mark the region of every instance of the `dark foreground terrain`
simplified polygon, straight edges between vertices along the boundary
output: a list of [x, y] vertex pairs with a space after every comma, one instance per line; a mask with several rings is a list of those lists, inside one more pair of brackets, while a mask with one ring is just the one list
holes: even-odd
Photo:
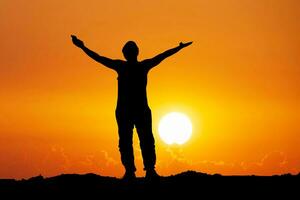
[[210, 199], [214, 197], [234, 197], [240, 199], [251, 197], [255, 198], [276, 196], [286, 199], [300, 199], [300, 172], [297, 176], [288, 174], [275, 176], [232, 176], [210, 175], [192, 171], [188, 171], [179, 174], [166, 177], [162, 177], [156, 181], [150, 182], [140, 178], [133, 182], [125, 182], [120, 179], [109, 177], [105, 177], [94, 174], [87, 174], [83, 175], [73, 174], [65, 174], [53, 177], [47, 178], [40, 176], [35, 177], [25, 180], [0, 179], [0, 200], [5, 198], [10, 199], [15, 196], [30, 197], [41, 199], [65, 197], [78, 197], [82, 196], [91, 199], [108, 199], [108, 197], [123, 197], [123, 199], [146, 199], [150, 197], [156, 197], [158, 200], [161, 197], [188, 197], [198, 199]]

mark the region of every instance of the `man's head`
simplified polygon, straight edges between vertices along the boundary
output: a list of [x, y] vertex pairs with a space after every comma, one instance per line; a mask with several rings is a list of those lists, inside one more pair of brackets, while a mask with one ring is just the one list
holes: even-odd
[[127, 61], [137, 61], [137, 57], [139, 53], [139, 50], [137, 44], [133, 41], [128, 41], [124, 46], [122, 50], [124, 56]]

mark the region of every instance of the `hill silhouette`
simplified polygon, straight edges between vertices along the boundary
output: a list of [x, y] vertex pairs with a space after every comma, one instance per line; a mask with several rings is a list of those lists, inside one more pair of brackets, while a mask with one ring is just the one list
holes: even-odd
[[282, 175], [266, 176], [224, 176], [217, 174], [211, 175], [204, 173], [192, 171], [187, 171], [182, 173], [165, 177], [161, 177], [158, 181], [154, 182], [147, 181], [143, 178], [137, 178], [137, 180], [132, 182], [126, 182], [120, 179], [113, 177], [106, 177], [90, 173], [81, 175], [77, 174], [63, 174], [58, 176], [46, 178], [40, 175], [32, 178], [19, 180], [9, 179], [0, 179], [0, 196], [6, 195], [11, 197], [16, 196], [23, 196], [36, 197], [42, 199], [46, 197], [56, 197], [60, 196], [77, 197], [80, 195], [95, 197], [102, 197], [107, 196], [111, 197], [120, 196], [124, 198], [133, 197], [157, 197], [157, 195], [161, 195], [169, 197], [173, 196], [177, 197], [182, 196], [204, 196], [209, 195], [209, 197], [241, 197], [242, 200], [245, 197], [258, 197], [257, 195], [269, 196], [278, 195], [285, 197], [292, 195], [298, 195], [298, 190], [300, 183], [300, 173], [297, 175], [286, 174]]

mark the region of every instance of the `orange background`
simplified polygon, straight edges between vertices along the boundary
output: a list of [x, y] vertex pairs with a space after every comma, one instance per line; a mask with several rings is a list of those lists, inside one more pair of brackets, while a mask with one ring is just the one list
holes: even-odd
[[[156, 140], [158, 162], [156, 167], [161, 175], [168, 175], [190, 169], [210, 173], [233, 174], [251, 174], [268, 175], [278, 173], [298, 173], [300, 169], [300, 114], [300, 25], [300, 4], [298, 0], [188, 0], [184, 1], [164, 0], [143, 1], [139, 0], [89, 0], [73, 1], [49, 0], [45, 1], [29, 0], [0, 0], [0, 36], [1, 40], [0, 61], [0, 178], [25, 178], [37, 175], [51, 176], [63, 173], [93, 173], [120, 177], [123, 173], [117, 146], [118, 141], [117, 130], [114, 114], [117, 91], [116, 74], [93, 61], [72, 45], [69, 34], [75, 34], [90, 48], [105, 56], [113, 58], [122, 58], [121, 49], [126, 41], [135, 40], [141, 49], [139, 59], [149, 58], [169, 48], [174, 47], [181, 41], [194, 41], [193, 45], [170, 58], [149, 73], [148, 93], [149, 103], [153, 112], [153, 128]], [[162, 142], [157, 133], [158, 120], [169, 111], [183, 112], [190, 116], [194, 127], [192, 138], [183, 146], [168, 146]], [[141, 158], [137, 137], [135, 136], [136, 163], [138, 167], [138, 175], [143, 175]]]

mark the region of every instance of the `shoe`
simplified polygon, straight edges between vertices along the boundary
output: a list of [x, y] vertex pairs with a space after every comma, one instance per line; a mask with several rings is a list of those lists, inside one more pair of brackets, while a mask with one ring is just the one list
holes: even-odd
[[152, 170], [147, 170], [146, 173], [145, 179], [149, 181], [155, 181], [159, 180], [160, 176], [158, 175], [155, 169], [150, 169]]
[[136, 179], [136, 177], [135, 172], [126, 171], [122, 179], [122, 180], [127, 181], [132, 181]]

